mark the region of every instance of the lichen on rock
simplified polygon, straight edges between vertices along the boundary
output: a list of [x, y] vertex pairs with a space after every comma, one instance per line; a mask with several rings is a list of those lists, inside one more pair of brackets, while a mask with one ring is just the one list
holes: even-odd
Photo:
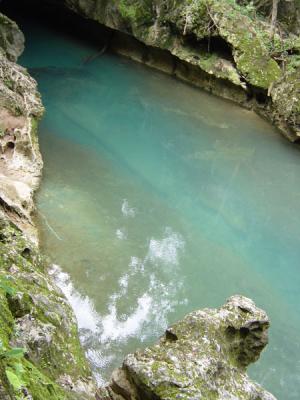
[[275, 397], [249, 378], [246, 372], [248, 365], [256, 361], [268, 342], [267, 331], [269, 327], [269, 319], [264, 311], [255, 306], [253, 301], [245, 297], [236, 295], [229, 298], [225, 304], [219, 309], [204, 309], [190, 313], [182, 320], [168, 328], [158, 344], [129, 355], [125, 359], [122, 367], [114, 372], [109, 386], [99, 391], [98, 398], [102, 400], [111, 399], [139, 400], [146, 399], [166, 400], [179, 399], [185, 400], [198, 399], [207, 399], [221, 400], [228, 399], [251, 400], [275, 400]]

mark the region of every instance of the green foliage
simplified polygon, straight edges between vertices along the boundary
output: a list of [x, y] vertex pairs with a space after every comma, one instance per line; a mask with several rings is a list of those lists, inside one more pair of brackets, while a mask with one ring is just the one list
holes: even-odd
[[291, 73], [295, 71], [300, 69], [300, 55], [298, 54], [299, 55], [294, 55], [287, 58], [286, 67], [286, 71], [289, 73]]
[[15, 348], [7, 349], [0, 340], [0, 358], [4, 363], [4, 368], [5, 374], [9, 383], [12, 387], [17, 396], [21, 394], [20, 391], [25, 385], [23, 378], [24, 369], [20, 360], [23, 359], [25, 353], [25, 349], [21, 348]]
[[118, 1], [118, 7], [119, 11], [123, 18], [129, 22], [133, 25], [139, 25], [150, 24], [152, 21], [152, 11], [151, 13], [152, 2], [148, 0], [141, 1], [123, 0]]
[[120, 0], [119, 5], [119, 10], [121, 14], [125, 19], [134, 20], [135, 20], [136, 16], [136, 9], [132, 6], [127, 5], [126, 0]]
[[14, 389], [15, 391], [19, 391], [21, 389], [24, 384], [23, 382], [17, 374], [10, 369], [7, 368], [5, 372], [9, 382]]
[[[10, 350], [8, 350], [3, 353], [3, 357], [10, 359], [19, 359], [23, 357], [25, 352], [25, 349], [21, 348], [13, 348]], [[0, 351], [0, 358], [1, 356], [1, 349]]]
[[0, 280], [0, 289], [2, 289], [3, 290], [5, 294], [13, 296], [16, 292], [16, 290], [8, 284], [9, 278], [5, 279], [7, 280], [1, 279]]

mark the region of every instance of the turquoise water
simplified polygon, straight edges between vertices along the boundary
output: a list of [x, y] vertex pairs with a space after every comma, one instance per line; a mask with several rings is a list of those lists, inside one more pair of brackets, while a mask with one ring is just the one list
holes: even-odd
[[300, 270], [299, 262], [300, 246], [300, 214], [298, 210], [300, 199], [300, 149], [288, 143], [268, 124], [252, 113], [209, 95], [162, 74], [113, 55], [107, 54], [88, 63], [83, 62], [97, 50], [85, 43], [32, 24], [24, 31], [27, 35], [27, 49], [21, 61], [37, 79], [47, 111], [40, 127], [40, 143], [45, 163], [43, 184], [37, 198], [42, 246], [55, 264], [53, 271], [73, 306], [79, 322], [81, 338], [99, 382], [105, 381], [127, 353], [154, 342], [169, 324], [196, 308], [220, 306], [232, 294], [241, 293], [254, 299], [271, 316], [270, 344], [258, 363], [251, 368], [251, 375], [281, 399], [300, 399], [300, 393]]

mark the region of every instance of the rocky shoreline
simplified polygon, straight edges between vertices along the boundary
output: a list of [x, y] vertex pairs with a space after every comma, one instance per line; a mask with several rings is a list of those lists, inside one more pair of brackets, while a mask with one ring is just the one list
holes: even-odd
[[[236, 2], [229, 2], [225, 0], [164, 1], [130, 0], [114, 1], [64, 0], [65, 6], [78, 14], [112, 30], [106, 33], [108, 46], [114, 51], [150, 66], [161, 70], [221, 97], [232, 100], [244, 107], [252, 109], [275, 125], [289, 141], [297, 141], [300, 135], [300, 42], [299, 33], [292, 23], [282, 22], [281, 28], [270, 38], [270, 24], [268, 20], [257, 16], [256, 9], [252, 6], [245, 7]], [[285, 4], [282, 12], [287, 20], [287, 13], [294, 13], [294, 18], [299, 19], [299, 8], [288, 10], [289, 6]]]
[[[41, 180], [42, 160], [38, 147], [37, 125], [44, 112], [35, 80], [16, 62], [24, 47], [24, 36], [14, 22], [0, 13], [0, 88], [1, 92], [0, 111], [0, 186], [0, 399], [92, 399], [96, 395], [98, 399], [160, 399], [183, 398], [223, 399], [228, 398], [271, 400], [275, 398], [247, 378], [246, 368], [250, 362], [256, 361], [267, 340], [268, 317], [251, 300], [238, 296], [233, 297], [219, 310], [203, 310], [192, 313], [169, 329], [158, 344], [149, 349], [127, 356], [122, 367], [113, 374], [110, 385], [96, 392], [96, 385], [79, 341], [76, 321], [72, 309], [48, 272], [47, 260], [39, 253], [37, 234], [32, 218], [34, 210], [34, 194]], [[277, 125], [289, 140], [296, 141], [300, 133], [299, 109], [300, 105], [299, 68], [295, 58], [300, 52], [299, 38], [292, 32], [281, 43], [287, 53], [284, 67], [275, 61], [268, 48], [262, 25], [236, 7], [228, 9], [224, 1], [209, 1], [209, 8], [201, 9], [202, 1], [182, 2], [175, 5], [168, 2], [121, 1], [117, 2], [65, 0], [66, 5], [78, 14], [103, 24], [105, 43], [110, 49], [168, 73], [249, 108], [253, 108]], [[250, 37], [241, 37], [240, 25], [236, 22], [240, 20]], [[248, 49], [250, 39], [255, 39], [255, 51]]]

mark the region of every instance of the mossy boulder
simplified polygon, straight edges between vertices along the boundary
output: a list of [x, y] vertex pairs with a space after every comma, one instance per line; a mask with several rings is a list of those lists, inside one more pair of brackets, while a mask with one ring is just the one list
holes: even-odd
[[242, 296], [232, 296], [220, 309], [204, 309], [190, 313], [183, 320], [176, 323], [166, 330], [165, 334], [156, 345], [129, 355], [125, 358], [122, 368], [113, 373], [110, 385], [99, 392], [97, 397], [101, 400], [111, 399], [142, 400], [171, 400], [176, 399], [189, 400], [194, 399], [217, 400], [231, 399], [248, 400], [275, 400], [275, 397], [249, 378], [246, 372], [248, 365], [258, 360], [261, 352], [268, 342], [267, 332], [269, 327], [269, 319], [264, 311], [255, 306], [253, 301]]

